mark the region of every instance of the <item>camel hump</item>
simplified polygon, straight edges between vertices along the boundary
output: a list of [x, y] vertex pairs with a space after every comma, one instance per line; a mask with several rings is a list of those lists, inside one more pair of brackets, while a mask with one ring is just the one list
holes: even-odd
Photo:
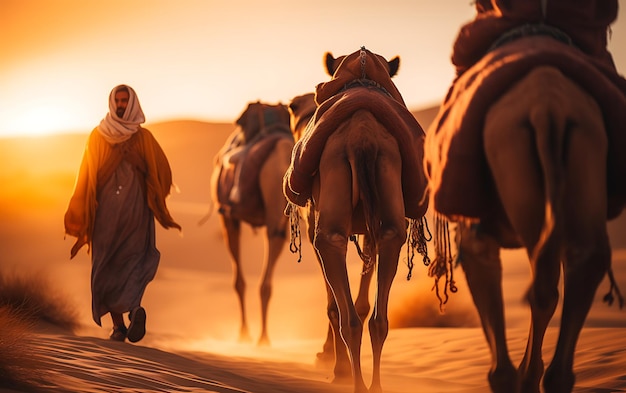
[[262, 138], [266, 135], [277, 132], [283, 133], [291, 135], [290, 124], [290, 115], [287, 106], [280, 103], [275, 105], [259, 102], [255, 102], [249, 104], [240, 117], [236, 121], [236, 125], [240, 127], [244, 137], [245, 144], [253, 143]]

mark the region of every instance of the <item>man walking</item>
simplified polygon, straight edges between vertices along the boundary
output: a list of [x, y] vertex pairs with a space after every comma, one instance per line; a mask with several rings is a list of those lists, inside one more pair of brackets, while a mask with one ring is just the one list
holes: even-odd
[[[146, 286], [155, 276], [160, 258], [160, 254], [156, 247], [154, 218], [165, 228], [181, 228], [170, 215], [165, 202], [172, 185], [172, 175], [168, 160], [157, 141], [149, 131], [141, 126], [145, 119], [135, 91], [127, 85], [119, 85], [112, 90], [109, 97], [109, 112], [96, 128], [90, 134], [79, 171], [74, 191], [65, 216], [65, 233], [78, 238], [71, 250], [72, 259], [85, 244], [91, 252], [92, 265], [91, 280], [93, 320], [101, 326], [101, 316], [110, 313], [113, 325], [111, 340], [137, 342], [145, 336], [146, 313], [141, 303]], [[129, 327], [124, 323], [123, 315], [129, 312]]]

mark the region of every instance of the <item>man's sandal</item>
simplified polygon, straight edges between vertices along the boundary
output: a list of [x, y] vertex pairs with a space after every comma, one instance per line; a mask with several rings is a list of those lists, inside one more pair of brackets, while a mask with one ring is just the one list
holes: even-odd
[[130, 342], [134, 343], [140, 341], [145, 335], [146, 331], [145, 327], [146, 321], [146, 313], [144, 307], [139, 306], [131, 310], [129, 317], [130, 319], [130, 323], [126, 337]]
[[110, 340], [124, 342], [127, 337], [127, 328], [124, 326], [114, 326], [112, 332], [110, 336]]

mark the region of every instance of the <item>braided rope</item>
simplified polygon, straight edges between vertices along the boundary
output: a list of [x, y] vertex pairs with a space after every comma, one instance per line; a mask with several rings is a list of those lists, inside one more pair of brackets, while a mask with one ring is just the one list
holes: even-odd
[[506, 44], [521, 38], [532, 36], [546, 36], [570, 46], [574, 46], [572, 39], [563, 31], [555, 27], [541, 23], [529, 23], [515, 27], [501, 35], [490, 47], [486, 52], [490, 52]]
[[358, 239], [358, 235], [349, 235], [349, 240], [353, 242], [360, 258], [363, 261], [364, 265], [361, 275], [365, 275], [370, 272], [374, 264], [375, 258], [372, 258], [371, 246], [369, 252], [366, 253], [362, 251], [361, 247], [360, 247]]
[[610, 283], [610, 287], [609, 291], [603, 298], [603, 302], [606, 302], [610, 306], [612, 305], [615, 299], [613, 293], [614, 291], [616, 296], [617, 296], [619, 308], [622, 309], [624, 305], [624, 299], [615, 280], [612, 268], [609, 268], [607, 273], [609, 277]]
[[302, 259], [302, 240], [299, 223], [300, 223], [300, 215], [298, 207], [294, 203], [289, 202], [285, 210], [285, 214], [289, 217], [290, 233], [290, 240], [289, 249], [291, 253], [298, 253], [298, 258], [297, 262], [300, 263]]
[[362, 79], [366, 79], [366, 60], [367, 54], [366, 49], [363, 45], [360, 50], [360, 63], [361, 67]]

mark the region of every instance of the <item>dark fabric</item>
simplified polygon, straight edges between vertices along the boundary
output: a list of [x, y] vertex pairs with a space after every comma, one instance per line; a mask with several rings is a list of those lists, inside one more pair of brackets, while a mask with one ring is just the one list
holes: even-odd
[[146, 287], [156, 274], [160, 258], [160, 254], [156, 247], [154, 215], [146, 203], [143, 182], [144, 175], [128, 162], [123, 159], [105, 183], [101, 185], [97, 198], [98, 206], [96, 210], [93, 237], [91, 284], [92, 296], [92, 315], [95, 322], [101, 326], [101, 317], [110, 312], [125, 313], [140, 305]]
[[418, 122], [405, 106], [375, 87], [355, 87], [344, 91], [323, 102], [318, 108], [304, 135], [295, 145], [290, 166], [285, 176], [283, 190], [288, 200], [303, 207], [311, 197], [313, 179], [317, 171], [321, 155], [327, 139], [342, 123], [351, 117], [357, 110], [366, 110], [372, 113], [381, 124], [397, 139], [403, 161], [402, 179], [406, 216], [412, 218], [421, 218], [427, 209], [427, 201], [422, 201], [426, 187], [426, 180], [422, 164], [424, 132]]
[[540, 65], [550, 65], [556, 67], [566, 76], [577, 83], [597, 100], [603, 112], [609, 143], [608, 172], [609, 218], [613, 218], [623, 208], [626, 198], [626, 81], [611, 67], [592, 61], [579, 50], [551, 38], [536, 36], [517, 40], [496, 49], [485, 56], [476, 64], [465, 72], [454, 82], [426, 136], [425, 157], [431, 181], [431, 190], [436, 210], [448, 216], [480, 217], [493, 203], [493, 199], [484, 198], [484, 193], [492, 188], [490, 177], [483, 151], [482, 130], [485, 116], [490, 106], [513, 84], [519, 80], [531, 69]]
[[540, 0], [483, 0], [476, 3], [477, 13], [475, 19], [462, 27], [454, 44], [452, 62], [457, 67], [457, 74], [461, 74], [478, 62], [486, 53], [493, 42], [506, 32], [520, 25], [531, 23], [543, 23], [561, 30], [571, 38], [574, 44], [589, 57], [589, 61], [614, 68], [612, 57], [606, 48], [607, 44], [607, 28], [616, 20], [618, 11], [618, 0], [550, 0], [546, 2], [545, 16], [542, 10]]

